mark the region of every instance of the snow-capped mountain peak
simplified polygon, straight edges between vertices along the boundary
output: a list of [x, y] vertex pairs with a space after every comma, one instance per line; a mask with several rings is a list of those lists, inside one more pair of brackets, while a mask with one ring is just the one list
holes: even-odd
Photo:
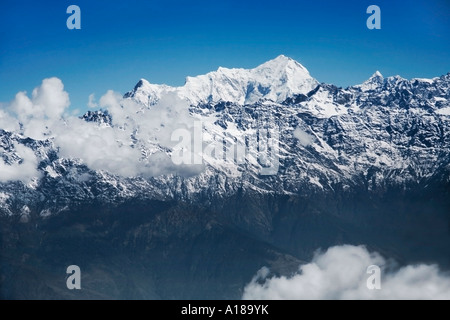
[[268, 73], [274, 76], [281, 73], [288, 73], [292, 72], [302, 76], [302, 78], [306, 78], [310, 77], [308, 70], [302, 65], [298, 62], [293, 59], [283, 55], [280, 55], [274, 59], [268, 61], [253, 69], [258, 72], [264, 71], [268, 71]]
[[276, 58], [260, 65], [254, 69], [230, 68], [219, 67], [216, 71], [194, 77], [187, 77], [184, 86], [178, 87], [151, 84], [142, 78], [132, 91], [127, 93], [125, 97], [133, 99], [147, 106], [151, 105], [158, 101], [163, 93], [175, 92], [178, 96], [194, 105], [201, 103], [214, 103], [222, 101], [227, 101], [242, 104], [251, 104], [263, 99], [278, 102], [284, 101], [288, 97], [298, 93], [306, 94], [317, 86], [318, 82], [311, 76], [306, 68], [296, 61], [281, 54]]
[[377, 70], [371, 77], [372, 78], [379, 78], [384, 79], [383, 75]]
[[152, 84], [145, 79], [140, 79], [135, 86], [133, 90], [125, 94], [125, 97], [129, 97], [138, 103], [147, 106], [153, 105], [159, 101], [163, 92], [174, 91], [176, 89], [165, 85]]
[[360, 85], [355, 86], [356, 88], [360, 88], [362, 92], [363, 91], [367, 91], [374, 90], [380, 86], [384, 82], [384, 78], [382, 74], [377, 70], [370, 78]]

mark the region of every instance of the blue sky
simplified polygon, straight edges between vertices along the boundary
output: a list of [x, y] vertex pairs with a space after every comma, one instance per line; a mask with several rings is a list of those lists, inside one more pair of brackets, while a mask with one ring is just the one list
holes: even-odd
[[[98, 98], [110, 89], [123, 93], [132, 89], [141, 77], [153, 83], [164, 83], [175, 86], [183, 84], [186, 76], [193, 76], [216, 70], [219, 66], [251, 68], [282, 54], [292, 57], [303, 64], [318, 81], [344, 86], [361, 83], [378, 69], [386, 76], [399, 74], [406, 78], [439, 76], [450, 71], [450, 0], [432, 0], [402, 1], [397, 0], [325, 1], [203, 0], [197, 1], [164, 0], [92, 1], [77, 0], [65, 1], [36, 1], [2, 0], [0, 6], [0, 102], [9, 102], [19, 90], [30, 92], [45, 78], [55, 76], [61, 79], [70, 95], [72, 107], [83, 111], [87, 109], [88, 96], [93, 92]], [[375, 4], [381, 8], [381, 30], [370, 30], [366, 28], [367, 6]], [[67, 6], [75, 4], [81, 8], [81, 30], [67, 30]]]

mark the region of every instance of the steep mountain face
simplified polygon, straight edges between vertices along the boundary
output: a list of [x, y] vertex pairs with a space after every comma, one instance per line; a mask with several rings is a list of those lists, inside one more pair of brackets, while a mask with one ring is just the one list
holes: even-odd
[[[450, 74], [436, 78], [407, 80], [397, 76], [385, 78], [378, 72], [361, 85], [343, 89], [316, 82], [302, 65], [289, 58], [281, 56], [252, 70], [222, 68], [206, 75], [187, 79], [185, 86], [177, 88], [150, 84], [143, 79], [123, 98], [140, 104], [140, 113], [150, 112], [163, 96], [171, 94], [188, 102], [189, 115], [201, 125], [203, 154], [200, 169], [187, 175], [175, 173], [125, 177], [103, 170], [93, 170], [81, 159], [62, 157], [56, 139], [34, 140], [21, 134], [0, 130], [0, 171], [25, 163], [24, 147], [35, 155], [38, 175], [31, 181], [0, 180], [1, 252], [0, 295], [4, 297], [22, 297], [173, 298], [239, 298], [243, 288], [258, 268], [268, 264], [275, 273], [289, 274], [302, 259], [307, 259], [316, 248], [343, 243], [365, 244], [402, 262], [437, 262], [447, 269], [450, 265]], [[144, 160], [160, 152], [172, 159], [177, 150], [148, 139], [139, 138], [139, 126], [129, 133], [129, 144], [140, 151]], [[87, 275], [86, 289], [80, 293], [68, 292], [58, 279], [72, 261], [82, 264]], [[120, 127], [106, 110], [86, 113], [81, 119], [103, 130]]]

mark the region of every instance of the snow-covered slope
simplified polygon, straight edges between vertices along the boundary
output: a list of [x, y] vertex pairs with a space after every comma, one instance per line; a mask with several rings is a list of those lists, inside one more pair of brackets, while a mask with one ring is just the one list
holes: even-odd
[[379, 71], [376, 71], [371, 77], [362, 84], [354, 87], [359, 88], [363, 91], [368, 91], [373, 90], [380, 87], [380, 85], [382, 85], [384, 81], [384, 77], [382, 75]]
[[317, 86], [318, 82], [310, 76], [308, 70], [299, 63], [288, 57], [282, 55], [253, 69], [230, 69], [220, 67], [217, 71], [195, 77], [187, 77], [184, 87], [174, 87], [152, 84], [144, 79], [140, 80], [132, 91], [124, 95], [146, 106], [150, 106], [158, 101], [162, 95], [171, 92], [188, 101], [193, 105], [201, 103], [216, 103], [222, 101], [243, 104], [251, 104], [263, 99], [280, 102], [295, 94], [305, 94]]

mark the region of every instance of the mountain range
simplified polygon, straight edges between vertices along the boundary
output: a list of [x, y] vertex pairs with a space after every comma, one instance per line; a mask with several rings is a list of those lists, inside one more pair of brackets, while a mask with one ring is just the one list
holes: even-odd
[[[450, 266], [450, 73], [431, 79], [405, 79], [399, 76], [384, 78], [378, 71], [362, 84], [346, 88], [318, 82], [301, 64], [286, 56], [280, 56], [253, 69], [220, 69], [205, 75], [187, 78], [184, 87], [157, 86], [141, 78], [132, 91], [102, 109], [88, 112], [78, 119], [58, 119], [58, 125], [47, 124], [42, 138], [27, 136], [27, 125], [21, 123], [15, 131], [0, 128], [0, 235], [0, 298], [133, 298], [173, 299], [240, 298], [244, 287], [260, 267], [269, 266], [274, 274], [289, 275], [318, 249], [338, 244], [362, 244], [396, 259], [400, 264], [423, 262], [437, 263], [445, 269]], [[200, 153], [194, 148], [187, 153], [189, 160], [201, 156], [201, 163], [177, 165], [171, 161], [179, 149], [180, 139], [173, 139], [173, 132], [183, 132], [191, 137], [201, 132]], [[65, 289], [65, 267], [78, 264], [83, 272], [84, 289], [76, 292]], [[7, 174], [13, 170], [30, 171], [30, 177], [17, 179]]]

